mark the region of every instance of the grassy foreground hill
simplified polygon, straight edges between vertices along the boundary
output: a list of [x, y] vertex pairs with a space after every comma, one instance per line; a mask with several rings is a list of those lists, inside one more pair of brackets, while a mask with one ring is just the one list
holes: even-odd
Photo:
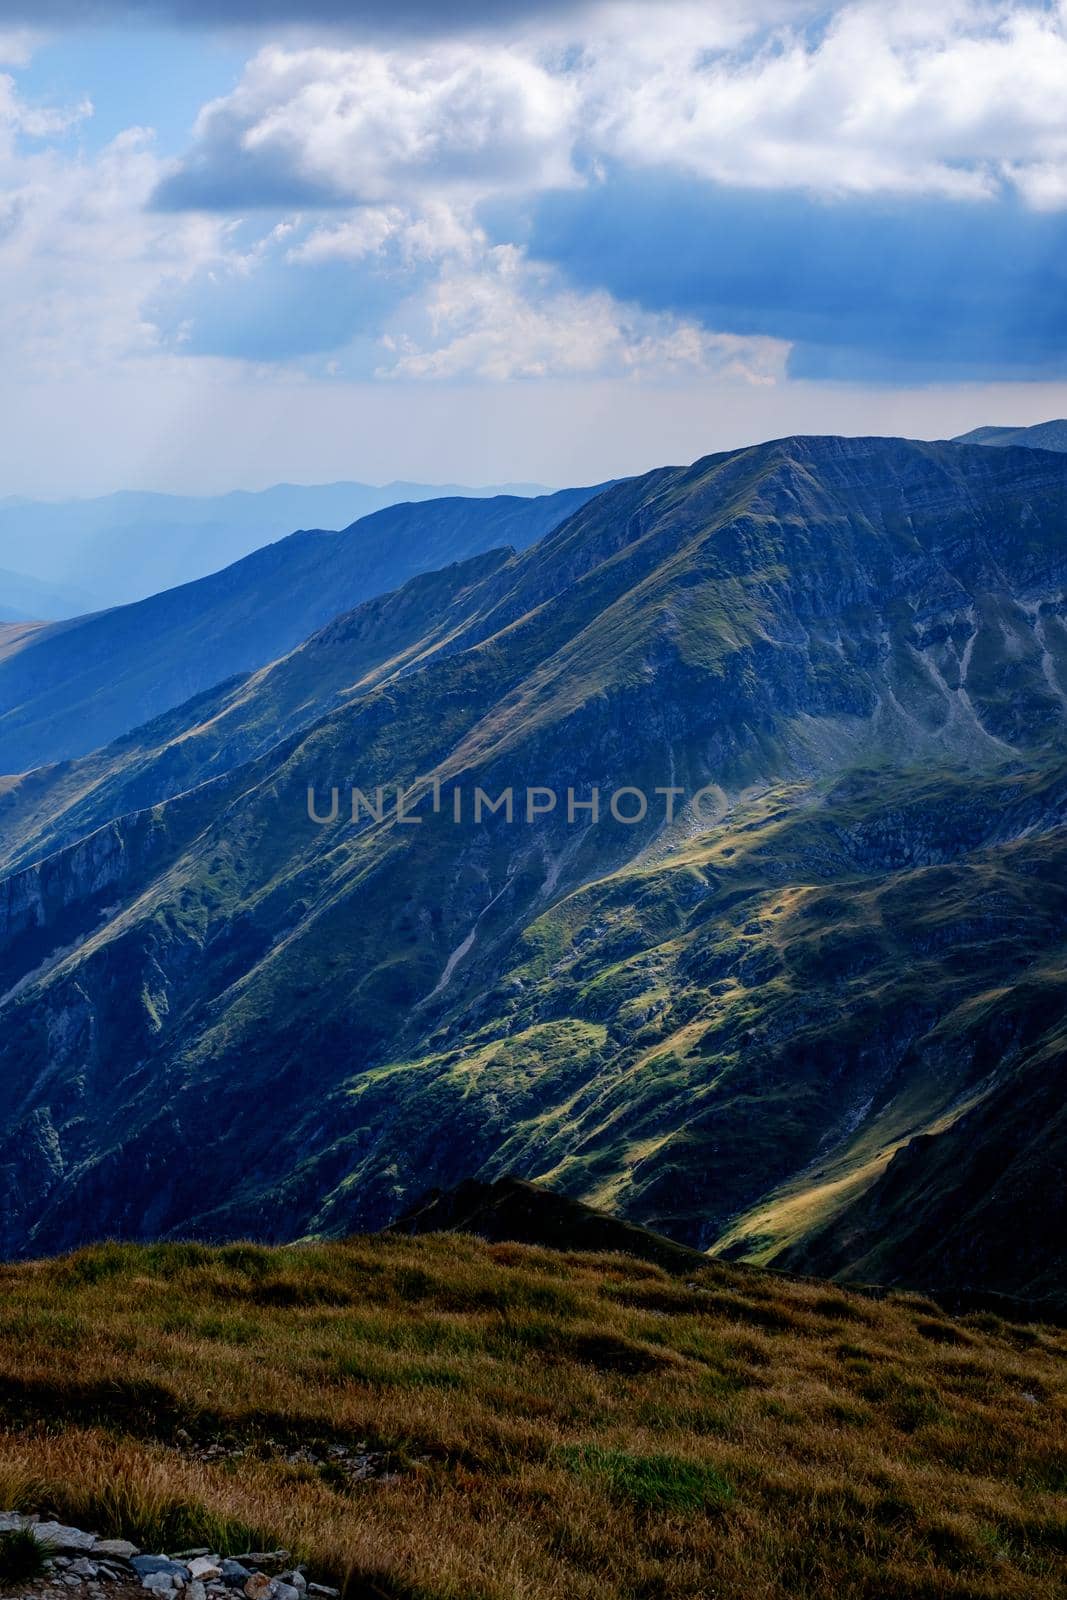
[[955, 1321], [916, 1295], [868, 1296], [709, 1261], [679, 1275], [632, 1256], [579, 1254], [455, 1235], [380, 1236], [292, 1246], [102, 1245], [62, 1258], [0, 1267], [0, 1504], [44, 1511], [158, 1549], [205, 1542], [224, 1552], [283, 1544], [355, 1595], [411, 1600], [855, 1600], [1054, 1600], [1067, 1578], [1064, 1332], [979, 1314]]

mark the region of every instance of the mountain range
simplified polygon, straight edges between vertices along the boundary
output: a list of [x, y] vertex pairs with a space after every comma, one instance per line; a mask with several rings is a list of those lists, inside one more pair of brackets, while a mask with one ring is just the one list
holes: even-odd
[[[431, 1186], [518, 1173], [705, 1251], [846, 1278], [1062, 1298], [1064, 1119], [1060, 1103], [1067, 965], [1067, 456], [948, 443], [800, 437], [704, 458], [575, 496], [500, 508], [460, 552], [455, 509], [383, 512], [340, 535], [299, 535], [253, 558], [246, 604], [216, 611], [190, 643], [193, 661], [233, 633], [262, 653], [224, 684], [212, 655], [192, 699], [127, 732], [136, 694], [108, 711], [119, 736], [100, 749], [96, 703], [116, 674], [106, 667], [67, 717], [79, 625], [16, 649], [0, 667], [0, 692], [31, 708], [35, 650], [52, 650], [52, 698], [9, 722], [20, 749], [53, 750], [52, 764], [5, 779], [0, 794], [0, 1060], [6, 1092], [0, 1123], [4, 1254], [36, 1254], [104, 1235], [288, 1238], [385, 1226]], [[344, 611], [347, 551], [379, 528], [413, 565], [407, 583]], [[609, 795], [677, 790], [672, 821], [660, 795], [632, 825], [610, 814]], [[348, 808], [354, 787], [373, 803], [378, 785], [422, 819]], [[474, 790], [517, 795], [516, 810], [471, 815]], [[526, 820], [522, 798], [531, 787], [559, 797]], [[310, 597], [327, 571], [333, 584], [328, 618]], [[385, 559], [357, 582], [386, 584]]]
[[0, 570], [0, 624], [29, 622], [33, 620], [69, 618], [93, 609], [93, 598], [83, 591], [62, 585], [43, 582], [20, 573]]
[[[514, 484], [478, 488], [399, 482], [376, 486], [352, 481], [319, 485], [279, 484], [261, 491], [234, 491], [213, 497], [125, 491], [96, 498], [46, 501], [15, 497], [0, 500], [0, 565], [22, 570], [32, 564], [34, 575], [41, 583], [75, 587], [83, 597], [76, 610], [87, 611], [135, 601], [215, 572], [299, 527], [337, 529], [393, 504], [459, 497], [533, 496], [551, 492], [532, 484]], [[38, 620], [73, 615], [74, 611], [32, 609], [29, 614]], [[0, 599], [16, 607], [4, 590], [0, 576]]]

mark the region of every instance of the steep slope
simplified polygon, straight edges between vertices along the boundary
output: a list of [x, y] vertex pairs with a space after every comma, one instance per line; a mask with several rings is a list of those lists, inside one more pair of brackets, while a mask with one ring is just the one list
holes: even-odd
[[[52, 1249], [96, 1233], [290, 1236], [388, 1222], [429, 1185], [512, 1172], [533, 1176], [695, 1245], [776, 1258], [861, 1198], [915, 1135], [938, 1138], [1053, 1052], [1063, 984], [1067, 633], [1067, 458], [888, 440], [792, 439], [651, 474], [602, 493], [544, 539], [466, 587], [445, 646], [387, 672], [275, 747], [158, 807], [116, 821], [0, 884], [5, 1251]], [[987, 1251], [988, 1282], [1014, 1293], [1041, 1294], [1057, 1258], [1010, 1196], [995, 1226], [1029, 1233], [1030, 1252]], [[554, 785], [560, 802], [542, 816], [451, 821], [451, 791]], [[655, 802], [637, 825], [566, 809], [566, 788], [585, 800], [592, 786], [682, 789], [673, 826]], [[350, 788], [413, 786], [423, 821], [346, 822]], [[306, 812], [307, 789], [346, 796], [336, 826], [318, 826]], [[937, 1285], [971, 1281], [975, 1256], [948, 1249]], [[1024, 1114], [997, 1137], [1006, 1164], [1034, 1133]], [[873, 1241], [856, 1240], [838, 1270], [851, 1270]], [[359, 617], [360, 652], [380, 653]]]
[[981, 427], [958, 437], [957, 442], [999, 447], [1019, 447], [1067, 452], [1067, 419], [1056, 419], [1042, 423], [1024, 427], [989, 426]]
[[90, 751], [231, 676], [264, 665], [289, 650], [335, 616], [415, 575], [507, 543], [522, 548], [537, 540], [596, 491], [589, 488], [537, 498], [453, 499], [390, 507], [338, 533], [303, 531], [265, 548], [217, 574], [138, 603], [39, 630], [0, 658], [0, 772], [15, 773]]
[[262, 491], [234, 491], [213, 497], [125, 491], [95, 498], [45, 502], [22, 498], [0, 500], [0, 565], [21, 566], [32, 558], [35, 576], [54, 584], [77, 583], [98, 597], [64, 611], [34, 612], [38, 615], [66, 616], [129, 603], [196, 580], [237, 561], [299, 527], [338, 529], [391, 505], [440, 499], [540, 495], [551, 492], [530, 484], [480, 488], [395, 482], [379, 487], [354, 481], [319, 485], [278, 484]]

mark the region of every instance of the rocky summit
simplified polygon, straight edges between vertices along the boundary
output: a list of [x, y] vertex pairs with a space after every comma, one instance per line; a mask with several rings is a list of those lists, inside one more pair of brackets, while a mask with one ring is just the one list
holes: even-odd
[[432, 1187], [515, 1173], [699, 1249], [849, 1279], [1001, 1293], [1054, 1311], [1063, 1287], [1063, 999], [1067, 957], [1067, 455], [951, 442], [797, 437], [655, 471], [594, 494], [526, 550], [487, 550], [333, 617], [281, 659], [206, 692], [86, 755], [0, 780], [0, 1000], [2, 1252], [13, 1257], [63, 1249], [94, 1237], [282, 1240], [385, 1226]]

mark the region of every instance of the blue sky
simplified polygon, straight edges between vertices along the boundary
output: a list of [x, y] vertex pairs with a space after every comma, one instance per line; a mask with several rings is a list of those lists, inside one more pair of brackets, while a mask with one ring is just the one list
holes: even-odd
[[933, 11], [908, 0], [809, 5], [800, 0], [597, 0], [553, 3], [297, 0], [3, 0], [0, 6], [0, 325], [5, 493], [92, 493], [125, 486], [204, 490], [336, 477], [590, 480], [790, 431], [903, 432], [939, 437], [988, 421], [1026, 422], [1067, 411], [1067, 3], [955, 0]]

